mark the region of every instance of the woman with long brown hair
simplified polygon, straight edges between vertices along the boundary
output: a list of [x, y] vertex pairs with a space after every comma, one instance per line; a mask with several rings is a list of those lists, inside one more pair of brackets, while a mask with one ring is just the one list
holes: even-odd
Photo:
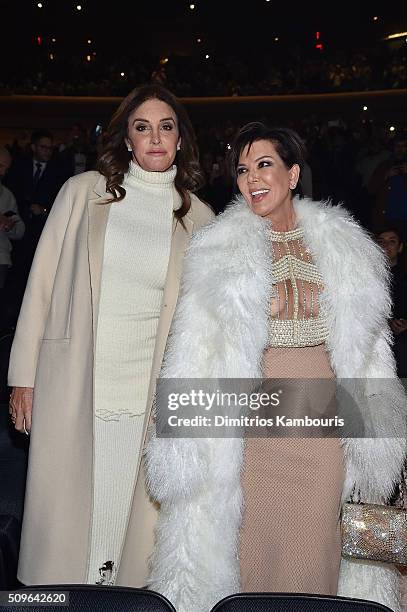
[[146, 494], [142, 456], [154, 390], [178, 294], [183, 256], [193, 231], [211, 219], [212, 213], [194, 194], [201, 180], [194, 134], [185, 110], [169, 91], [158, 85], [147, 85], [132, 91], [123, 101], [110, 122], [97, 170], [72, 177], [62, 188], [54, 204], [36, 252], [17, 327], [10, 360], [9, 383], [13, 388], [9, 410], [17, 431], [31, 432], [30, 453], [18, 578], [25, 584], [54, 583], [91, 583], [142, 586], [147, 583], [147, 560], [151, 552], [156, 510]]

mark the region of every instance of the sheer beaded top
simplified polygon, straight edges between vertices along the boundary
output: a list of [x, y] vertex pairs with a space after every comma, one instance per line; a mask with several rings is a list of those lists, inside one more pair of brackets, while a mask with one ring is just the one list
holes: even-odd
[[303, 243], [303, 232], [300, 227], [287, 232], [270, 231], [271, 236], [273, 255], [273, 272], [274, 282], [271, 303], [271, 315], [269, 329], [269, 346], [289, 346], [293, 347], [312, 346], [323, 343], [327, 337], [327, 328], [325, 319], [320, 310], [319, 300], [323, 288], [321, 276], [309, 253]]

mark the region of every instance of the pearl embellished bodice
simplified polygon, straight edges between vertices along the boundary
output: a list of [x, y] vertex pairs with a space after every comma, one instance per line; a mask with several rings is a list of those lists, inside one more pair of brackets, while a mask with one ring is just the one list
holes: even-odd
[[327, 339], [327, 328], [325, 319], [320, 310], [320, 296], [323, 288], [321, 276], [308, 250], [304, 247], [302, 228], [297, 228], [287, 232], [270, 231], [273, 254], [273, 273], [274, 283], [271, 304], [271, 314], [269, 330], [269, 346], [293, 346], [298, 347], [319, 345]]

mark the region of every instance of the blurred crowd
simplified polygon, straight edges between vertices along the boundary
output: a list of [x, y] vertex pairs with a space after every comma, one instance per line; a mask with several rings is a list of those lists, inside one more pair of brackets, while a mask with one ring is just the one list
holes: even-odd
[[[302, 184], [303, 195], [318, 200], [328, 199], [337, 204], [342, 203], [369, 232], [373, 233], [387, 254], [393, 271], [394, 309], [392, 327], [399, 353], [399, 375], [407, 378], [407, 281], [404, 246], [407, 240], [407, 132], [401, 129], [391, 132], [383, 126], [371, 122], [347, 124], [337, 119], [321, 122], [313, 115], [299, 122], [289, 125], [300, 133], [308, 148], [308, 161], [303, 173]], [[72, 127], [65, 142], [58, 142], [52, 133], [45, 130], [34, 132], [28, 144], [16, 140], [0, 150], [0, 332], [14, 327], [16, 321], [35, 249], [58, 190], [70, 176], [95, 168], [102, 139], [103, 126], [89, 131], [77, 123]], [[210, 204], [217, 214], [221, 213], [235, 193], [228, 168], [227, 154], [235, 133], [240, 125], [229, 120], [222, 123], [212, 122], [195, 125], [200, 153], [201, 165], [207, 182], [198, 195]], [[258, 117], [266, 122], [268, 117]]]
[[68, 58], [59, 54], [35, 55], [20, 70], [8, 70], [6, 65], [0, 80], [0, 95], [21, 94], [110, 96], [124, 96], [128, 91], [130, 83], [143, 83], [150, 79], [164, 84], [179, 96], [241, 96], [290, 94], [391, 89], [407, 87], [407, 44], [395, 49], [376, 47], [355, 52], [337, 51], [328, 52], [315, 49], [307, 54], [294, 45], [288, 50], [276, 49], [264, 55], [260, 61], [247, 61], [247, 57], [234, 57], [232, 53], [218, 56], [210, 52], [195, 56], [176, 56], [161, 58], [146, 56], [135, 62], [128, 57], [116, 58], [90, 55], [86, 58], [73, 56]]

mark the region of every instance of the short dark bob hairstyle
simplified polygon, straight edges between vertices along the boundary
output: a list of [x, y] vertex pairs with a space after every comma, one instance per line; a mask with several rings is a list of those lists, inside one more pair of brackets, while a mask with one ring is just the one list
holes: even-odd
[[266, 140], [272, 142], [278, 154], [288, 170], [295, 164], [300, 167], [300, 178], [296, 187], [293, 191], [293, 195], [299, 194], [302, 195], [301, 180], [301, 175], [304, 167], [306, 155], [306, 148], [300, 136], [292, 129], [281, 127], [270, 127], [261, 122], [252, 122], [243, 126], [236, 135], [232, 144], [229, 159], [231, 174], [236, 184], [237, 180], [236, 172], [241, 153], [246, 147], [250, 148], [255, 141]]
[[171, 92], [161, 85], [155, 84], [147, 84], [133, 89], [122, 102], [114, 114], [109, 124], [104, 138], [102, 151], [97, 168], [100, 173], [106, 177], [106, 189], [113, 197], [110, 201], [120, 201], [125, 197], [126, 191], [122, 185], [124, 176], [128, 171], [132, 155], [127, 149], [125, 141], [128, 134], [128, 120], [131, 113], [147, 100], [156, 99], [163, 101], [171, 107], [177, 118], [178, 128], [181, 139], [181, 149], [177, 152], [175, 160], [177, 171], [174, 184], [181, 197], [182, 205], [175, 213], [176, 217], [180, 219], [189, 211], [191, 204], [189, 191], [193, 192], [199, 189], [203, 183], [203, 178], [198, 159], [198, 150], [194, 131], [186, 110]]

